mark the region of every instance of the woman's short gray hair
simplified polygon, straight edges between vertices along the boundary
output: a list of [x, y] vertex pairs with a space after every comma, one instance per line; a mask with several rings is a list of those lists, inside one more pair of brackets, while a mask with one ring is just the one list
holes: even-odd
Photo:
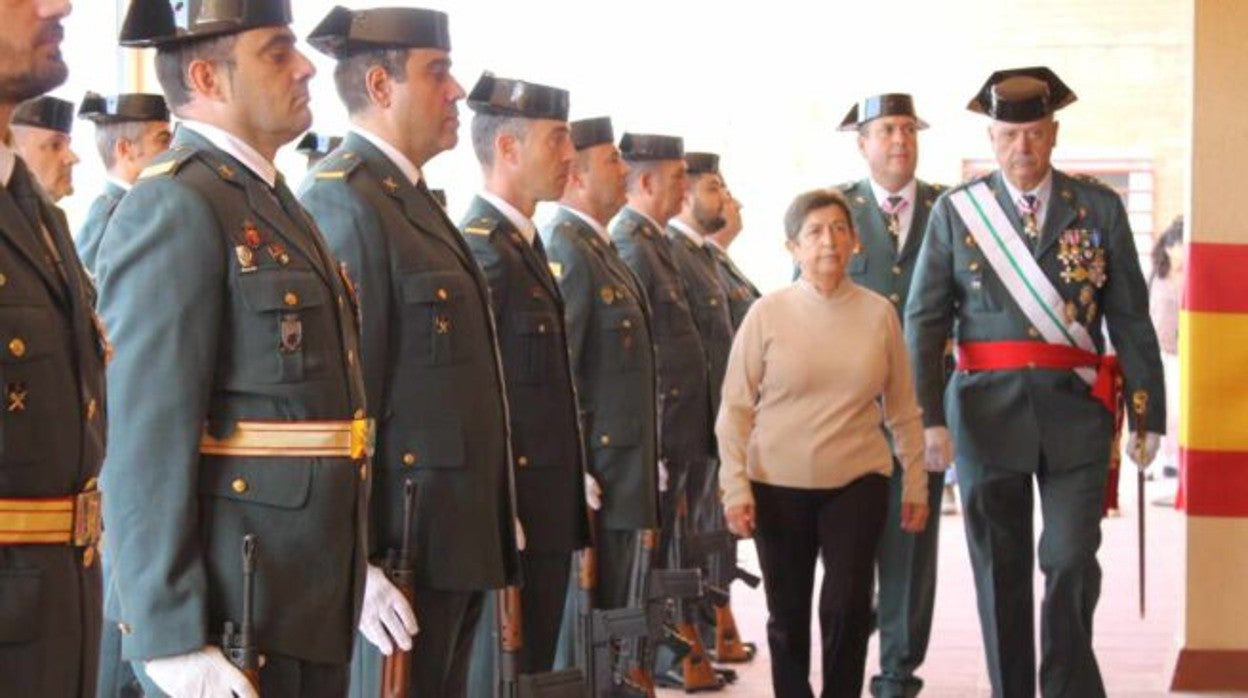
[[799, 194], [788, 207], [784, 219], [784, 224], [786, 239], [792, 242], [796, 242], [803, 224], [811, 212], [834, 205], [841, 208], [852, 228], [852, 215], [848, 201], [839, 190], [831, 188], [821, 188], [812, 190]]

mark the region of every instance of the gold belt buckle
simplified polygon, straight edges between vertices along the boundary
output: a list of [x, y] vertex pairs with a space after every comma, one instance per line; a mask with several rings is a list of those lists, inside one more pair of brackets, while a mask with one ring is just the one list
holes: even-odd
[[371, 457], [374, 451], [375, 433], [375, 421], [369, 418], [352, 419], [350, 435], [350, 457], [357, 460]]
[[102, 528], [101, 523], [101, 492], [94, 489], [80, 493], [74, 497], [74, 507], [72, 541], [73, 545], [77, 547], [95, 546], [100, 540]]

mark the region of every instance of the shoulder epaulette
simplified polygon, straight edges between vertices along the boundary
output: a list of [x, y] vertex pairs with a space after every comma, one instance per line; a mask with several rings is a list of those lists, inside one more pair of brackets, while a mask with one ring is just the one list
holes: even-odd
[[147, 166], [140, 174], [138, 179], [142, 180], [160, 176], [176, 174], [179, 169], [195, 155], [195, 150], [185, 146], [176, 146], [158, 157], [157, 161]]
[[624, 236], [631, 236], [646, 223], [637, 216], [620, 216], [612, 227], [610, 231], [613, 236], [617, 234]]
[[839, 190], [843, 193], [847, 193], [851, 191], [857, 187], [858, 181], [856, 180], [851, 180], [843, 183], [834, 187]]
[[494, 218], [483, 216], [479, 216], [469, 220], [463, 225], [462, 229], [465, 234], [469, 235], [490, 236], [498, 226], [499, 220]]
[[313, 175], [314, 179], [321, 180], [347, 179], [360, 165], [362, 161], [354, 152], [344, 149], [339, 149], [324, 158], [316, 167]]
[[548, 264], [550, 271], [556, 280], [561, 280], [563, 273], [563, 267], [562, 263], [555, 261], [549, 261]]
[[1088, 184], [1112, 191], [1114, 190], [1111, 186], [1102, 180], [1092, 175], [1084, 173], [1077, 173], [1070, 176], [1083, 183]]

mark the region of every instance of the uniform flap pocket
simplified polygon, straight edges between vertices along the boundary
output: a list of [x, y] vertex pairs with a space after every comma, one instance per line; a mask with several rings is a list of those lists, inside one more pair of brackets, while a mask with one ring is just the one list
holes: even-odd
[[404, 300], [409, 303], [443, 303], [460, 298], [463, 294], [460, 288], [461, 280], [461, 274], [454, 272], [424, 272], [404, 275], [402, 279], [402, 291]]
[[624, 448], [637, 446], [641, 439], [641, 424], [638, 418], [631, 416], [605, 416], [598, 419], [594, 426], [592, 440], [592, 446], [599, 448]]
[[314, 272], [297, 270], [282, 269], [259, 271], [239, 275], [238, 280], [240, 291], [247, 306], [254, 311], [296, 310], [322, 305], [327, 292], [324, 285]]
[[619, 310], [606, 313], [603, 313], [603, 327], [609, 331], [630, 331], [638, 328], [642, 322], [641, 316], [637, 313], [626, 310]]
[[425, 422], [413, 429], [405, 435], [404, 441], [408, 446], [405, 452], [415, 457], [415, 466], [427, 468], [458, 468], [463, 466], [465, 461], [464, 434], [458, 419], [445, 419], [434, 422]]
[[55, 311], [50, 308], [29, 306], [27, 307], [7, 307], [0, 311], [0, 363], [19, 363], [41, 357], [53, 352], [56, 340], [64, 336], [55, 330], [52, 323], [52, 317]]
[[516, 319], [517, 333], [523, 335], [543, 335], [553, 333], [557, 327], [555, 318], [551, 315], [543, 313], [522, 313]]
[[39, 621], [41, 610], [42, 571], [37, 569], [19, 569], [17, 570], [0, 570], [0, 644], [9, 643], [23, 643], [35, 639], [42, 624]]
[[303, 507], [309, 499], [315, 459], [306, 458], [256, 457], [204, 457], [200, 470], [199, 486], [201, 494], [244, 502], [289, 509], [297, 509]]

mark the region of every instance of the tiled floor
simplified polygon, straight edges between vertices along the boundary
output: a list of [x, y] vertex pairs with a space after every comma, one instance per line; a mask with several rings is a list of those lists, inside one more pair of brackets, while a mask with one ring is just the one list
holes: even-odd
[[[1100, 558], [1104, 573], [1103, 591], [1096, 618], [1096, 646], [1109, 697], [1156, 698], [1179, 695], [1166, 692], [1175, 647], [1183, 593], [1184, 542], [1181, 515], [1172, 509], [1146, 505], [1148, 537], [1148, 573], [1147, 618], [1140, 619], [1137, 612], [1136, 505], [1134, 470], [1123, 471], [1133, 477], [1121, 485], [1122, 516], [1105, 520]], [[921, 673], [927, 684], [922, 696], [926, 698], [976, 698], [990, 695], [979, 631], [971, 573], [960, 516], [942, 517], [939, 582], [931, 648]], [[762, 590], [753, 591], [739, 584], [734, 587], [734, 608], [744, 638], [759, 643], [760, 655], [751, 665], [737, 666], [741, 680], [718, 695], [760, 697], [772, 696], [764, 630], [766, 613]], [[1173, 480], [1149, 483], [1146, 502], [1173, 489]], [[743, 563], [757, 571], [752, 544], [741, 545]], [[877, 666], [876, 644], [873, 638], [867, 671]], [[812, 684], [818, 693], [818, 667], [812, 673]], [[677, 696], [679, 691], [660, 691], [662, 695]], [[1037, 575], [1037, 602], [1042, 588]], [[811, 638], [819, 637], [814, 626]]]

